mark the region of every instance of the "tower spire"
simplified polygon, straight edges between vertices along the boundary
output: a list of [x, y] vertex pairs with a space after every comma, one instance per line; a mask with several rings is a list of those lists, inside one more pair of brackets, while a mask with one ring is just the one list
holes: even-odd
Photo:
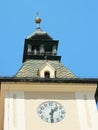
[[37, 27], [38, 30], [40, 27], [41, 19], [38, 15], [38, 11], [36, 14], [36, 19], [35, 20]]

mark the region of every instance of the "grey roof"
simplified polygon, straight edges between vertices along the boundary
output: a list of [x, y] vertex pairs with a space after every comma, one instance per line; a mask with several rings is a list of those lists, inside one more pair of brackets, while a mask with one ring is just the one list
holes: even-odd
[[29, 36], [28, 35], [27, 39], [34, 40], [53, 40], [52, 37], [47, 34], [47, 33], [43, 31], [39, 28], [37, 28], [37, 30]]
[[46, 63], [50, 64], [54, 69], [55, 67], [56, 73], [56, 77], [59, 78], [77, 78], [73, 73], [62, 64], [58, 61], [46, 60], [29, 60], [25, 62], [24, 62], [22, 66], [18, 72], [17, 71], [16, 77], [28, 77], [35, 78], [39, 78], [38, 73], [38, 71], [41, 67], [42, 66]]

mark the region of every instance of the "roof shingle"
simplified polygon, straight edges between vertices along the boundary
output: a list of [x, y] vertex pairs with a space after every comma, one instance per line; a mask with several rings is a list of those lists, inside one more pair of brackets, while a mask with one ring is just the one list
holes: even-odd
[[46, 63], [50, 64], [52, 67], [56, 69], [56, 77], [59, 78], [77, 78], [73, 73], [62, 64], [58, 61], [44, 60], [29, 60], [25, 62], [24, 62], [22, 66], [18, 72], [17, 71], [16, 77], [28, 77], [37, 78], [38, 77], [39, 79], [39, 75], [37, 73], [39, 68], [45, 64]]

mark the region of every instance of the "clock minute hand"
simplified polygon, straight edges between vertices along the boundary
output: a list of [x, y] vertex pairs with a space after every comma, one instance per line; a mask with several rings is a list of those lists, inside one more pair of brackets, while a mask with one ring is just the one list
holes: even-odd
[[53, 116], [54, 110], [52, 108], [50, 113], [49, 113], [51, 116], [51, 123], [55, 122], [54, 121]]
[[54, 112], [59, 108], [55, 107], [57, 108], [54, 108], [53, 112]]

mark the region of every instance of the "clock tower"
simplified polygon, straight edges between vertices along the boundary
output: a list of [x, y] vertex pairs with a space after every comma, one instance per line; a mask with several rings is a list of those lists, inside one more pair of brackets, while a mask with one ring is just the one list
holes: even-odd
[[37, 25], [36, 31], [29, 36], [25, 39], [22, 66], [14, 77], [1, 77], [0, 80], [0, 121], [1, 119], [0, 126], [0, 130], [55, 130], [53, 129], [60, 130], [98, 130], [98, 113], [96, 103], [98, 100], [98, 79], [82, 79], [77, 77], [67, 68], [60, 62], [61, 56], [57, 56], [58, 45], [59, 41], [54, 39], [47, 33], [43, 31], [40, 26], [41, 20], [37, 15], [35, 21]]

